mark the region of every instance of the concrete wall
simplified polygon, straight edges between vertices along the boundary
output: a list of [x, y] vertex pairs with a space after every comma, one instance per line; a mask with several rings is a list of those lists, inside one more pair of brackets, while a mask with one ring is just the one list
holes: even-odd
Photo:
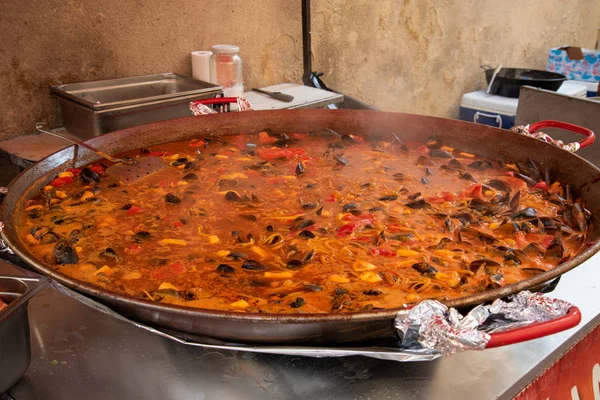
[[[39, 0], [34, 3], [16, 0], [0, 2], [0, 140], [33, 131], [35, 121], [44, 120], [59, 126], [58, 108], [48, 91], [49, 85], [147, 74], [170, 71], [191, 75], [189, 52], [208, 48], [215, 43], [240, 44], [247, 87], [301, 80], [302, 54], [300, 0], [170, 1], [152, 0], [143, 1]], [[313, 0], [313, 46], [314, 68], [326, 73], [324, 79], [330, 86], [382, 109], [448, 116], [455, 116], [461, 93], [482, 87], [483, 81], [478, 65], [483, 63], [544, 68], [547, 48], [562, 44], [593, 45], [600, 22], [600, 0], [545, 1], [442, 0], [368, 1]]]
[[324, 0], [314, 2], [314, 50], [316, 67], [325, 72], [328, 85], [384, 110], [457, 117], [461, 94], [486, 87], [480, 64], [496, 65], [501, 62], [505, 67], [523, 67], [545, 69], [548, 49], [565, 44], [593, 48], [600, 25], [600, 0], [503, 0], [436, 0], [364, 1]]

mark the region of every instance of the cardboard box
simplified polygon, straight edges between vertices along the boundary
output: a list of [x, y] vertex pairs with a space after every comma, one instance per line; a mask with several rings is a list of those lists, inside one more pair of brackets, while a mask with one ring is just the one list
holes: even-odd
[[565, 75], [570, 79], [591, 82], [600, 82], [600, 51], [571, 46], [565, 46], [551, 49], [548, 57], [547, 70]]

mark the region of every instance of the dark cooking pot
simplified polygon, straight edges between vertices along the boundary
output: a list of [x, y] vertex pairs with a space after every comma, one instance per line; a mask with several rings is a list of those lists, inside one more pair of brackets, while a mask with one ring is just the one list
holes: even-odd
[[[489, 94], [496, 94], [502, 96], [514, 98], [518, 98], [521, 87], [526, 85], [540, 88], [552, 91], [557, 91], [566, 79], [566, 76], [557, 73], [540, 70], [513, 68], [501, 68], [496, 75], [489, 91]], [[494, 68], [486, 65], [481, 66], [485, 71], [486, 81], [489, 86], [494, 74]]]
[[[447, 305], [455, 307], [469, 306], [486, 302], [542, 284], [581, 264], [600, 249], [600, 185], [591, 183], [600, 175], [600, 169], [578, 156], [551, 144], [511, 132], [482, 125], [447, 119], [406, 114], [351, 110], [282, 110], [216, 114], [155, 123], [110, 133], [87, 141], [109, 154], [116, 154], [121, 152], [178, 140], [187, 140], [203, 136], [259, 132], [269, 128], [277, 131], [298, 132], [317, 131], [329, 128], [341, 133], [385, 136], [394, 133], [405, 141], [425, 141], [433, 134], [439, 136], [444, 144], [485, 157], [510, 161], [523, 161], [530, 157], [543, 167], [547, 167], [554, 178], [562, 182], [568, 182], [592, 214], [589, 236], [590, 246], [580, 254], [551, 270], [515, 284], [462, 298], [446, 301]], [[154, 325], [180, 331], [228, 340], [280, 343], [305, 342], [320, 343], [345, 342], [394, 336], [393, 321], [399, 309], [393, 309], [351, 313], [269, 315], [198, 309], [155, 303], [114, 293], [56, 272], [50, 267], [36, 260], [17, 234], [24, 202], [36, 193], [58, 173], [69, 167], [78, 166], [98, 160], [98, 156], [88, 150], [69, 147], [48, 157], [29, 168], [13, 181], [2, 205], [0, 217], [6, 225], [2, 235], [14, 251], [36, 270], [77, 291], [94, 298], [127, 316]]]

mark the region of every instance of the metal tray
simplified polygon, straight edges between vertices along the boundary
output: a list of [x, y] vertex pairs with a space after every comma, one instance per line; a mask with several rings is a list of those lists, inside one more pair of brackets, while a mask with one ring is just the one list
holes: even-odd
[[83, 139], [87, 139], [109, 132], [154, 122], [190, 116], [188, 105], [190, 101], [214, 97], [222, 92], [222, 87], [173, 73], [163, 73], [161, 74], [83, 83], [66, 84], [51, 87], [51, 91], [58, 99], [65, 128], [71, 133]]
[[30, 341], [29, 322], [27, 305], [31, 298], [48, 283], [48, 279], [44, 277], [37, 278], [26, 276], [10, 276], [0, 275], [0, 296], [9, 306], [0, 312], [0, 394], [7, 391], [25, 374], [30, 362]]

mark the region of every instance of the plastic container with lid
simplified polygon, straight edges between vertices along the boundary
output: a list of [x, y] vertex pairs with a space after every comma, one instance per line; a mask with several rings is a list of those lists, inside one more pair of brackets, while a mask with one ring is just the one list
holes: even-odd
[[213, 45], [212, 50], [213, 54], [210, 60], [210, 79], [212, 83], [222, 86], [225, 97], [242, 97], [244, 92], [244, 87], [242, 75], [242, 61], [238, 53], [240, 47], [233, 45]]

